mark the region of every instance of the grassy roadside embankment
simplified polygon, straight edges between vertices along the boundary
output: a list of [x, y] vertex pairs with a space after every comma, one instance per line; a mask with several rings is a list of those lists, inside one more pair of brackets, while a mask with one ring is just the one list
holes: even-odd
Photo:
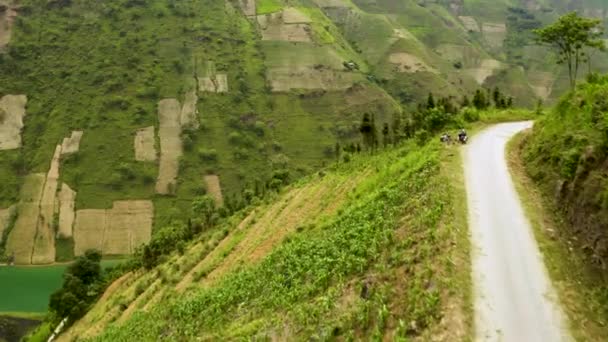
[[605, 309], [601, 292], [604, 281], [600, 276], [589, 267], [589, 262], [574, 247], [565, 227], [568, 223], [563, 220], [554, 202], [541, 192], [537, 185], [530, 179], [526, 171], [521, 154], [521, 150], [530, 132], [524, 132], [515, 136], [509, 143], [507, 147], [507, 158], [513, 180], [526, 214], [533, 228], [535, 236], [544, 258], [545, 264], [570, 322], [571, 331], [576, 340], [587, 341], [603, 341], [608, 334], [608, 325], [603, 313]]

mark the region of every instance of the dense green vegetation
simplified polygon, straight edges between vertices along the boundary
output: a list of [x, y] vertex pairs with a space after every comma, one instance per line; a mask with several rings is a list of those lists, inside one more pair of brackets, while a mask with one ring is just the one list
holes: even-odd
[[[439, 242], [454, 233], [449, 226], [439, 225], [449, 207], [451, 189], [439, 176], [439, 145], [434, 143], [420, 149], [413, 141], [402, 147], [375, 157], [363, 157], [336, 167], [334, 172], [347, 173], [372, 164], [379, 170], [359, 186], [353, 198], [338, 215], [319, 226], [306, 229], [289, 238], [258, 265], [244, 265], [242, 270], [229, 275], [213, 288], [196, 290], [188, 296], [167, 296], [167, 301], [146, 313], [138, 313], [124, 325], [112, 328], [102, 336], [101, 340], [115, 340], [135, 336], [143, 340], [152, 340], [166, 334], [178, 339], [191, 339], [197, 336], [221, 338], [268, 335], [279, 322], [295, 328], [292, 332], [298, 336], [383, 336], [390, 331], [397, 331], [395, 336], [417, 335], [438, 322], [441, 315], [441, 293], [447, 280], [431, 270], [436, 266], [443, 272], [451, 272], [443, 258], [436, 259], [438, 253], [444, 255]], [[400, 289], [394, 284], [400, 281], [397, 270], [404, 267], [411, 272], [406, 289]], [[338, 303], [350, 288], [354, 291], [355, 303], [339, 309]], [[364, 280], [369, 272], [377, 275], [378, 280]], [[392, 291], [399, 291], [402, 298], [396, 302]], [[429, 281], [438, 282], [434, 288], [424, 288]], [[407, 325], [413, 320], [417, 324], [414, 331]], [[419, 213], [407, 216], [405, 221], [399, 220], [406, 213]]]
[[527, 143], [524, 154], [530, 175], [543, 186], [547, 193], [557, 201], [572, 226], [571, 234], [579, 240], [579, 245], [588, 255], [591, 260], [603, 269], [608, 261], [608, 233], [605, 229], [608, 225], [608, 180], [605, 175], [608, 146], [608, 76], [594, 76], [586, 83], [578, 86], [576, 90], [565, 95], [553, 111], [537, 123], [533, 134]]

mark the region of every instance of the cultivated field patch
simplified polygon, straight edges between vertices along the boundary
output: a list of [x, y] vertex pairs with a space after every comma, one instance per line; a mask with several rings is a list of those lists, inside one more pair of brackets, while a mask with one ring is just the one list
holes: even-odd
[[21, 145], [21, 131], [23, 127], [23, 119], [26, 114], [25, 108], [27, 101], [27, 97], [24, 95], [5, 95], [0, 100], [0, 150], [6, 150], [19, 148]]
[[279, 12], [261, 15], [256, 16], [261, 31], [263, 40], [274, 41], [311, 42], [311, 28], [309, 24], [312, 21], [306, 15], [294, 8], [289, 8]]
[[506, 27], [504, 23], [482, 23], [482, 33], [486, 41], [491, 47], [496, 48], [502, 47], [506, 34]]
[[255, 16], [256, 14], [256, 0], [238, 0], [239, 7], [240, 7], [243, 13], [247, 16]]
[[83, 131], [73, 131], [70, 137], [68, 137], [64, 138], [61, 147], [61, 154], [64, 155], [75, 153], [79, 151], [80, 143], [81, 140], [83, 135]]
[[12, 27], [15, 20], [18, 14], [17, 7], [13, 6], [10, 2], [6, 0], [2, 0], [0, 3], [0, 52], [2, 52], [10, 42], [12, 34]]
[[550, 95], [552, 91], [553, 85], [555, 81], [555, 77], [552, 73], [548, 72], [536, 71], [527, 72], [528, 79], [530, 86], [533, 90], [536, 96], [544, 100], [546, 100]]
[[[186, 93], [183, 106], [182, 106], [180, 123], [181, 123], [182, 128], [186, 128], [199, 129], [200, 125], [198, 118], [197, 104], [198, 100], [197, 94], [195, 90], [193, 90]], [[227, 81], [226, 86], [227, 88]]]
[[500, 69], [502, 67], [501, 63], [497, 60], [491, 59], [485, 59], [481, 61], [479, 68], [468, 69], [467, 71], [476, 81], [480, 86], [484, 83], [486, 79], [494, 74], [496, 70]]
[[267, 56], [266, 62], [267, 68], [267, 78], [273, 91], [278, 92], [288, 91], [292, 89], [321, 89], [342, 90], [348, 88], [356, 81], [362, 79], [361, 74], [344, 70], [343, 59], [330, 46], [316, 46], [310, 43], [290, 43], [282, 41], [266, 41], [263, 46]]
[[199, 78], [199, 90], [203, 92], [223, 93], [228, 92], [228, 81], [226, 73], [220, 73], [218, 74], [214, 74], [211, 76], [204, 76]]
[[66, 183], [62, 183], [61, 189], [58, 195], [59, 207], [59, 218], [58, 237], [63, 238], [71, 238], [73, 235], [73, 229], [75, 216], [74, 207], [76, 192], [71, 189]]
[[286, 24], [292, 24], [311, 23], [312, 21], [308, 16], [296, 8], [292, 7], [286, 7], [282, 12], [283, 22]]
[[94, 248], [100, 250], [105, 255], [123, 255], [132, 254], [136, 247], [148, 242], [151, 236], [154, 208], [152, 202], [147, 200], [133, 200], [131, 201], [115, 201], [111, 209], [85, 209], [76, 211], [76, 216], [74, 228], [74, 255], [82, 255], [88, 249]]
[[151, 162], [156, 161], [157, 155], [155, 145], [155, 129], [153, 125], [148, 127], [142, 128], [137, 130], [134, 140], [135, 160], [140, 161], [146, 161]]
[[350, 6], [347, 1], [343, 0], [314, 0], [314, 1], [319, 7], [324, 8], [343, 8], [350, 7]]
[[394, 65], [395, 65], [396, 71], [401, 72], [411, 73], [422, 72], [427, 72], [438, 73], [438, 71], [426, 64], [423, 60], [416, 56], [408, 53], [402, 52], [394, 53], [389, 55], [389, 62]]
[[351, 73], [338, 71], [327, 68], [316, 68], [312, 66], [308, 67], [279, 67], [271, 68], [267, 73], [268, 78], [273, 91], [278, 92], [288, 91], [292, 89], [321, 89], [342, 90], [351, 86], [356, 80], [355, 74]]
[[175, 99], [164, 99], [159, 102], [158, 107], [160, 146], [160, 158], [159, 173], [155, 189], [158, 194], [172, 194], [175, 190], [179, 166], [179, 159], [183, 152], [182, 148], [180, 115], [181, 117], [181, 107], [179, 101]]
[[0, 209], [0, 243], [2, 243], [3, 236], [4, 232], [8, 227], [10, 219], [15, 209], [15, 207], [14, 206], [6, 209]]
[[55, 262], [55, 228], [53, 224], [55, 209], [55, 203], [58, 184], [61, 153], [62, 153], [61, 145], [57, 145], [51, 163], [45, 182], [39, 206], [40, 209], [36, 235], [32, 257], [32, 264], [45, 264]]
[[9, 235], [6, 245], [6, 250], [9, 255], [14, 254], [16, 264], [31, 264], [40, 211], [39, 205], [43, 190], [45, 179], [45, 174], [32, 174], [25, 177], [24, 184], [21, 190], [20, 197], [20, 202], [17, 208], [18, 212], [18, 216], [14, 226]]
[[223, 197], [219, 177], [216, 175], [205, 175], [204, 178], [205, 184], [206, 182], [207, 191], [214, 199], [217, 207], [223, 206]]
[[472, 32], [480, 32], [480, 28], [478, 23], [477, 22], [474, 17], [468, 16], [460, 16], [458, 17], [467, 31]]

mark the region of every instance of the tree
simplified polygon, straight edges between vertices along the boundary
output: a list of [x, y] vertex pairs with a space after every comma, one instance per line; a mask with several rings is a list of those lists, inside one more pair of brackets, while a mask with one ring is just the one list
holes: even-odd
[[103, 280], [101, 273], [101, 268], [100, 264], [101, 258], [101, 253], [96, 250], [87, 250], [84, 255], [77, 258], [75, 262], [65, 270], [63, 286], [52, 294], [50, 298], [49, 307], [56, 315], [60, 319], [66, 317], [72, 319], [76, 319], [82, 316], [86, 311], [87, 306], [94, 301], [101, 292]]
[[557, 49], [559, 58], [558, 64], [567, 64], [569, 73], [570, 87], [575, 88], [580, 63], [588, 61], [589, 55], [588, 49], [594, 50], [604, 48], [604, 43], [601, 38], [603, 33], [600, 20], [581, 17], [575, 12], [571, 12], [561, 17], [554, 23], [544, 28], [535, 30], [534, 31], [539, 42], [549, 44]]
[[496, 108], [501, 108], [501, 99], [502, 97], [500, 91], [498, 87], [495, 87], [492, 95], [495, 105]]
[[210, 195], [206, 195], [195, 198], [192, 203], [192, 210], [193, 214], [201, 219], [203, 223], [204, 228], [208, 228], [214, 225], [216, 217], [216, 207], [214, 199]]
[[435, 101], [432, 93], [429, 93], [427, 100], [427, 102], [426, 109], [430, 109], [435, 108]]
[[487, 108], [487, 104], [486, 99], [484, 92], [478, 89], [478, 91], [477, 89], [473, 98], [473, 106], [478, 109], [483, 109]]
[[382, 130], [383, 140], [383, 144], [385, 148], [390, 142], [390, 138], [389, 135], [390, 129], [388, 123], [384, 123], [384, 125]]
[[375, 118], [367, 113], [365, 113], [362, 120], [360, 127], [360, 132], [363, 137], [363, 142], [372, 152], [374, 148], [376, 143], [376, 137]]
[[469, 107], [470, 105], [470, 101], [467, 95], [464, 95], [462, 100], [461, 107]]

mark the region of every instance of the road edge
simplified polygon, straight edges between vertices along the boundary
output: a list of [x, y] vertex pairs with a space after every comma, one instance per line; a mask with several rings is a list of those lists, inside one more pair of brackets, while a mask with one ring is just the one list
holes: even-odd
[[608, 336], [608, 327], [606, 322], [597, 321], [598, 313], [591, 309], [594, 299], [598, 294], [587, 283], [583, 274], [588, 268], [583, 258], [579, 255], [565, 236], [560, 236], [566, 223], [559, 216], [548, 213], [560, 213], [554, 203], [540, 189], [528, 175], [523, 161], [522, 152], [525, 142], [531, 131], [529, 129], [518, 133], [508, 141], [505, 153], [509, 172], [527, 218], [532, 226], [533, 233], [538, 245], [551, 281], [557, 292], [560, 304], [568, 318], [568, 326], [574, 338], [579, 341], [601, 341]]

